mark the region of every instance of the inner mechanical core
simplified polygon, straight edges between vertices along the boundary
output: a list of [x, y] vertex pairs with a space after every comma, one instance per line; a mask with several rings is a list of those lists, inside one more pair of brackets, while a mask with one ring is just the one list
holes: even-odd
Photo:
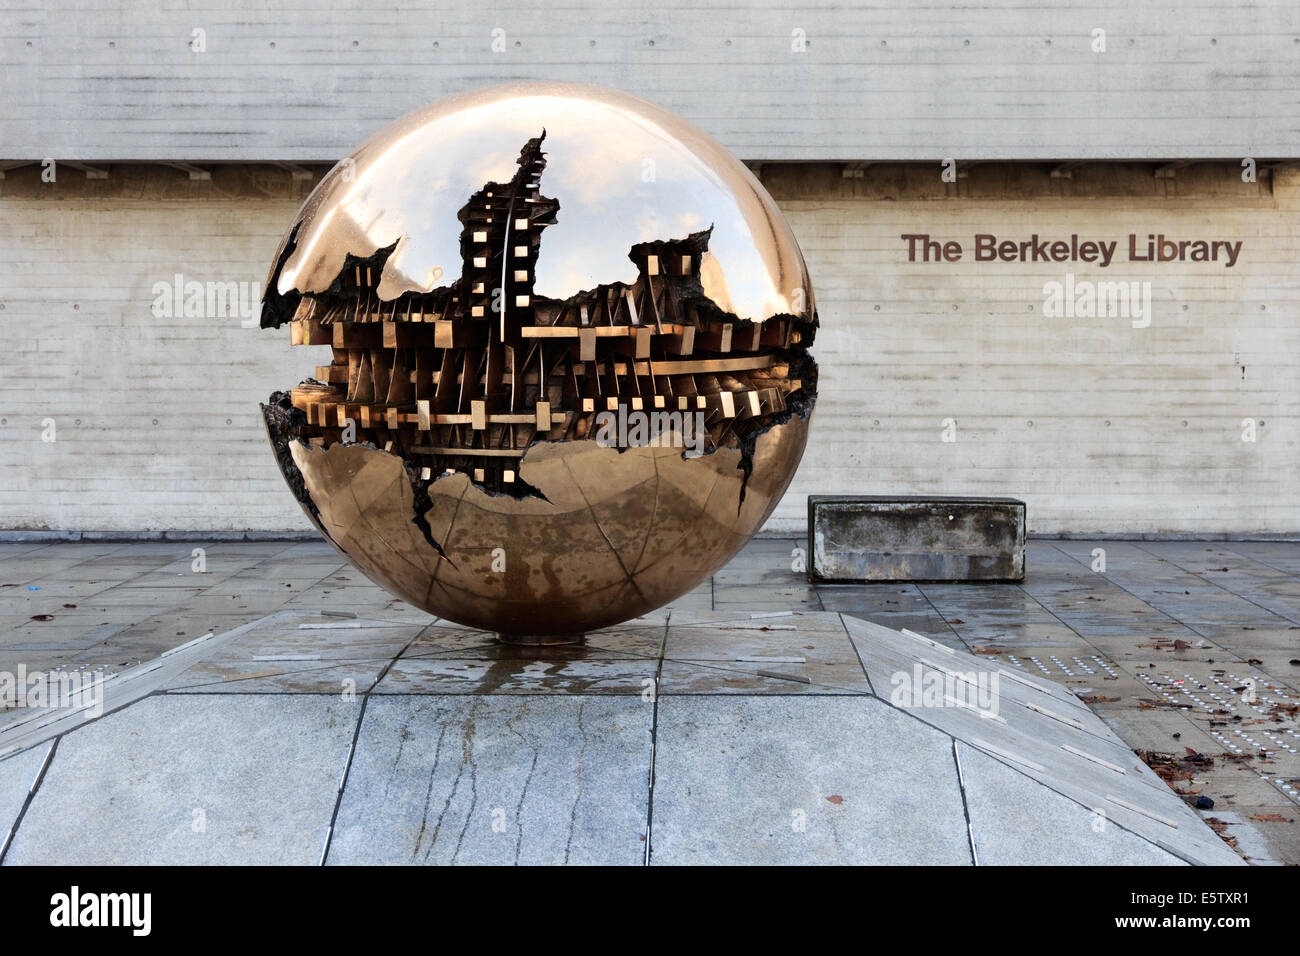
[[324, 294], [277, 293], [279, 271], [295, 247], [292, 236], [268, 284], [261, 326], [274, 328], [290, 320], [293, 344], [332, 346], [333, 362], [287, 393], [276, 393], [263, 409], [279, 454], [292, 437], [322, 448], [342, 442], [372, 445], [403, 459], [420, 503], [431, 481], [459, 471], [489, 494], [522, 497], [541, 494], [520, 477], [520, 460], [533, 442], [595, 439], [603, 421], [644, 417], [661, 444], [700, 421], [700, 452], [740, 447], [746, 476], [754, 440], [763, 430], [811, 410], [817, 368], [807, 353], [817, 322], [788, 314], [753, 323], [722, 311], [705, 292], [700, 269], [708, 269], [710, 229], [683, 238], [637, 243], [628, 252], [639, 273], [635, 282], [599, 286], [561, 301], [533, 295], [533, 281], [544, 232], [562, 213], [558, 201], [541, 194], [544, 132], [523, 146], [517, 172], [508, 183], [490, 182], [460, 209], [462, 277], [447, 287], [381, 301], [375, 288], [395, 244], [363, 259], [350, 256], [332, 286]]

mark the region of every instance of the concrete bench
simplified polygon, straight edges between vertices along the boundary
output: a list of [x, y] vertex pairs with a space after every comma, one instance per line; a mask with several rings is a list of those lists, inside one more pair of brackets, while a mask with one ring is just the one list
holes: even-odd
[[1025, 502], [1009, 498], [812, 495], [808, 496], [809, 580], [815, 582], [908, 582], [1023, 581], [1025, 570]]

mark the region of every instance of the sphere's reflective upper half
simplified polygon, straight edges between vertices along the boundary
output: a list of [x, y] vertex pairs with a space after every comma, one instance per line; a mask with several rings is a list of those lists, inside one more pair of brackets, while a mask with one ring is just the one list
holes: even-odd
[[336, 281], [348, 255], [363, 257], [396, 243], [382, 270], [376, 291], [381, 299], [447, 288], [463, 276], [458, 213], [467, 198], [488, 182], [510, 180], [525, 142], [545, 133], [545, 190], [563, 211], [546, 236], [545, 254], [537, 260], [534, 293], [559, 300], [603, 284], [634, 281], [637, 273], [627, 254], [634, 244], [687, 236], [705, 229], [713, 230], [701, 278], [712, 301], [741, 319], [762, 320], [779, 313], [812, 317], [814, 306], [803, 260], [791, 231], [768, 194], [743, 164], [699, 129], [668, 112], [628, 94], [588, 85], [526, 83], [491, 88], [442, 100], [402, 118], [373, 137], [325, 178], [304, 206], [294, 250], [276, 277], [276, 292], [322, 293]]
[[293, 492], [317, 527], [368, 575], [412, 603], [447, 619], [508, 634], [580, 632], [640, 615], [689, 590], [728, 560], [764, 522], [787, 487], [801, 456], [815, 397], [816, 367], [807, 352], [817, 326], [812, 291], [798, 246], [771, 198], [743, 165], [697, 128], [648, 103], [614, 91], [566, 84], [520, 84], [446, 99], [395, 122], [334, 168], [308, 199], [277, 253], [264, 300], [262, 326], [291, 322], [294, 343], [330, 346], [331, 363], [263, 407], [278, 462]]

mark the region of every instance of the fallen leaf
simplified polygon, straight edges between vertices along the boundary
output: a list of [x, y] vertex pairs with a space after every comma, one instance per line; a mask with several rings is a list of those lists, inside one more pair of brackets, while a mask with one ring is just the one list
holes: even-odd
[[843, 803], [843, 797], [839, 795], [831, 795], [826, 798], [828, 802], [831, 802], [832, 804], [839, 805]]
[[1137, 755], [1162, 779], [1171, 784], [1175, 781], [1191, 781], [1195, 773], [1213, 765], [1213, 759], [1187, 748], [1187, 757], [1179, 758], [1173, 754], [1141, 750], [1136, 751]]

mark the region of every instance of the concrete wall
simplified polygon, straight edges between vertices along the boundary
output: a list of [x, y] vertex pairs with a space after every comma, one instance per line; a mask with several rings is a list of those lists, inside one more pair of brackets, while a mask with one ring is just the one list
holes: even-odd
[[[883, 167], [872, 180], [842, 180], [834, 170], [775, 170], [765, 179], [791, 221], [809, 262], [824, 328], [814, 350], [822, 365], [821, 398], [809, 456], [778, 515], [796, 523], [802, 494], [851, 492], [1007, 495], [1026, 499], [1030, 532], [1255, 532], [1300, 530], [1300, 379], [1295, 370], [1300, 347], [1300, 239], [1297, 228], [1300, 175], [1283, 171], [1257, 186], [1245, 185], [1232, 167], [1193, 166], [1171, 181], [1154, 178], [1150, 165], [1083, 167], [1069, 180], [1052, 180], [1044, 166], [995, 166], [973, 168], [968, 179], [946, 187], [927, 167]], [[1130, 233], [1243, 240], [1239, 261], [1230, 269], [1211, 263], [1028, 264], [969, 261], [974, 233], [1026, 240], [1031, 234], [1125, 239]], [[1153, 317], [1149, 328], [1134, 328], [1130, 318], [1044, 318], [1044, 283], [1064, 280], [1068, 270], [1079, 280], [1150, 281]], [[967, 256], [957, 263], [908, 263], [903, 233], [926, 233], [962, 241]], [[1256, 421], [1254, 441], [1242, 441], [1244, 419]], [[955, 441], [944, 442], [944, 419], [955, 420]]]
[[[815, 350], [822, 367], [821, 397], [807, 458], [771, 528], [803, 527], [805, 494], [842, 492], [1013, 495], [1027, 499], [1030, 532], [1294, 532], [1300, 529], [1300, 384], [1294, 365], [1300, 343], [1297, 214], [1300, 175], [1283, 170], [1243, 184], [1235, 164], [1191, 166], [1159, 179], [1152, 164], [1089, 165], [1060, 180], [1043, 164], [978, 165], [956, 183], [942, 183], [937, 165], [878, 165], [849, 180], [836, 165], [767, 165], [761, 173], [794, 226], [812, 271], [823, 327]], [[0, 352], [0, 528], [103, 530], [282, 530], [308, 527], [275, 470], [255, 403], [312, 372], [316, 350], [288, 348], [287, 333], [242, 328], [239, 315], [155, 316], [155, 282], [262, 282], [280, 234], [309, 188], [273, 166], [217, 167], [212, 182], [192, 182], [172, 169], [122, 165], [102, 181], [64, 170], [55, 184], [41, 183], [37, 166], [11, 172], [0, 184], [0, 313], [8, 347]], [[976, 232], [1026, 240], [1031, 233], [1118, 239], [1132, 233], [1244, 241], [1239, 262], [1229, 270], [1220, 263], [1077, 265], [961, 262], [908, 263], [904, 232], [969, 242]], [[1082, 279], [1151, 281], [1154, 319], [1145, 329], [1125, 318], [1045, 319], [1043, 285], [1070, 270]], [[1254, 442], [1242, 441], [1243, 418], [1256, 422]], [[41, 440], [52, 418], [55, 442]]]
[[4, 26], [0, 33], [0, 159], [334, 161], [391, 119], [443, 95], [512, 79], [584, 80], [627, 89], [693, 119], [747, 160], [1294, 157], [1300, 121], [1300, 8], [1287, 0], [1169, 0], [1107, 4], [1022, 0], [796, 3], [750, 0], [725, 4], [630, 0], [559, 4], [545, 0], [480, 0], [471, 4], [395, 4], [363, 0], [286, 4], [249, 0], [199, 0], [183, 3], [52, 0], [39, 4], [0, 0]]
[[[0, 185], [0, 317], [8, 345], [0, 355], [0, 528], [149, 530], [178, 529], [306, 528], [306, 523], [271, 461], [257, 406], [272, 390], [311, 374], [313, 348], [292, 354], [285, 335], [242, 327], [239, 315], [156, 318], [152, 311], [154, 282], [172, 283], [177, 272], [188, 280], [262, 283], [282, 230], [300, 205], [287, 172], [267, 170], [219, 170], [211, 183], [195, 183], [164, 167], [118, 167], [109, 181], [90, 181], [68, 169], [55, 184], [40, 184], [33, 169], [10, 174]], [[41, 440], [47, 418], [55, 422], [55, 442]]]

